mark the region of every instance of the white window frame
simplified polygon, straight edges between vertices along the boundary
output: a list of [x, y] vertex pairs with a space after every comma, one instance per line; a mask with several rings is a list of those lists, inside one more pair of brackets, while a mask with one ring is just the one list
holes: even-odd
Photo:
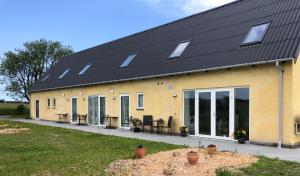
[[[145, 103], [144, 98], [145, 98], [144, 93], [140, 92], [138, 92], [137, 95], [137, 100], [136, 109], [139, 110], [144, 110], [144, 101]], [[142, 95], [143, 97], [143, 104], [142, 102], [143, 106], [141, 107], [139, 107], [139, 96]]]

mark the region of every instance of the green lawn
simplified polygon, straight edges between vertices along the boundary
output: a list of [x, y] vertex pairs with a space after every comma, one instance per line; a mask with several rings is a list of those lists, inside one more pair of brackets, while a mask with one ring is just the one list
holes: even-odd
[[[139, 144], [144, 144], [149, 154], [150, 153], [178, 148], [183, 146], [172, 145], [161, 143], [151, 142], [133, 139], [108, 136], [60, 128], [49, 127], [23, 123], [17, 123], [20, 126], [30, 128], [30, 131], [13, 135], [0, 135], [0, 175], [35, 175], [39, 176], [46, 175], [105, 175], [104, 170], [108, 164], [115, 160], [129, 158], [133, 158], [133, 149]], [[300, 175], [300, 164], [296, 163], [270, 159], [266, 158], [262, 158], [252, 166], [241, 170], [242, 174], [238, 175], [288, 175], [295, 176]], [[237, 175], [232, 173], [219, 172], [219, 175]], [[17, 122], [3, 121], [6, 123], [15, 124]]]

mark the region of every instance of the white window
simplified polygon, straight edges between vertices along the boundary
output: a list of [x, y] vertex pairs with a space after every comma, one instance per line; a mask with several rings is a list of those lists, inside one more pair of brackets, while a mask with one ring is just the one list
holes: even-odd
[[58, 79], [62, 79], [70, 70], [71, 69], [66, 69], [58, 78]]
[[144, 109], [144, 93], [137, 93], [137, 109]]
[[56, 107], [56, 99], [54, 97], [53, 102], [53, 109], [57, 108]]
[[270, 25], [270, 23], [264, 23], [266, 24], [256, 25], [258, 26], [253, 26], [248, 33], [242, 44], [244, 45], [257, 43], [262, 41]]
[[51, 101], [48, 97], [47, 102], [47, 107], [49, 110], [50, 106], [50, 101]]
[[91, 64], [89, 64], [85, 66], [78, 74], [79, 75], [83, 75], [91, 66]]
[[169, 58], [170, 59], [174, 59], [180, 57], [182, 54], [186, 49], [190, 43], [190, 41], [184, 41], [186, 42], [181, 42], [172, 53]]
[[128, 66], [133, 60], [136, 56], [136, 54], [132, 55], [129, 55], [120, 66], [120, 68], [123, 68]]

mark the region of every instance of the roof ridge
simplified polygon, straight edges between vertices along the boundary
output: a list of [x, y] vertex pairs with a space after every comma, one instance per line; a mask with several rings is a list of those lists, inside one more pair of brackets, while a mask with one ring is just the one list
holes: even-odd
[[216, 7], [200, 12], [184, 17], [170, 22], [168, 22], [164, 24], [147, 29], [142, 31], [138, 32], [113, 40], [97, 45], [80, 51], [74, 53], [70, 55], [66, 56], [67, 57], [80, 53], [88, 51], [93, 49], [96, 48], [107, 45], [111, 43], [116, 42], [120, 40], [124, 39], [137, 35], [150, 31], [154, 30], [158, 28], [170, 25], [187, 19], [189, 18], [193, 18], [193, 17], [209, 13], [232, 5], [243, 2], [244, 1], [251, 1], [249, 0], [234, 0], [234, 1], [220, 6]]

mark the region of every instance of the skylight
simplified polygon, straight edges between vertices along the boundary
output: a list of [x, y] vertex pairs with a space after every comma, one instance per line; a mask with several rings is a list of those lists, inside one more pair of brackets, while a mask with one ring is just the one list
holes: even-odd
[[58, 79], [62, 79], [70, 70], [71, 69], [66, 69], [58, 78]]
[[85, 66], [78, 74], [79, 75], [83, 75], [91, 66], [91, 64], [89, 64]]
[[184, 41], [186, 42], [181, 42], [175, 49], [170, 56], [169, 59], [174, 59], [180, 57], [190, 43], [190, 41]]
[[50, 75], [49, 74], [47, 75], [41, 80], [42, 82], [46, 81], [49, 77]]
[[249, 44], [257, 43], [262, 41], [270, 24], [271, 23], [264, 23], [266, 24], [256, 25], [258, 26], [253, 26], [248, 33], [242, 44], [244, 45]]
[[137, 55], [135, 54], [131, 55], [130, 54], [120, 66], [120, 68], [123, 68], [128, 66], [133, 60]]

